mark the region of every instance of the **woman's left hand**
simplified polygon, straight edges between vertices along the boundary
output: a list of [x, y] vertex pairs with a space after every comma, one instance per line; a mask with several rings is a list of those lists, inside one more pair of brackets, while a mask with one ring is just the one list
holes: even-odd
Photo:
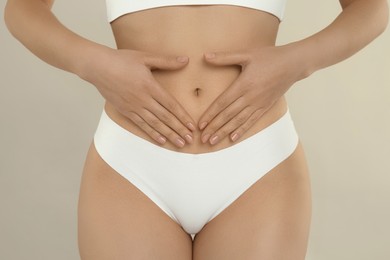
[[296, 81], [306, 77], [302, 59], [294, 50], [293, 45], [286, 45], [282, 46], [270, 46], [251, 49], [243, 51], [225, 52], [214, 52], [215, 56], [210, 58], [205, 54], [204, 58], [207, 63], [218, 66], [235, 65], [240, 65], [243, 69], [238, 77], [210, 106], [201, 117], [199, 121], [199, 128], [203, 130], [201, 138], [203, 143], [209, 142], [213, 145], [217, 143], [228, 135], [233, 142], [240, 138], [265, 112], [273, 106]]

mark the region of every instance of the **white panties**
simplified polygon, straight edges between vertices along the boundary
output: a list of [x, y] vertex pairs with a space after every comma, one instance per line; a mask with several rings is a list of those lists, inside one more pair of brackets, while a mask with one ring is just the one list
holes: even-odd
[[225, 209], [252, 185], [294, 152], [299, 140], [292, 120], [288, 110], [282, 117], [261, 131], [231, 146], [218, 151], [198, 154], [184, 153], [166, 149], [139, 137], [124, 129], [110, 118], [103, 109], [99, 124], [94, 136], [94, 143], [97, 151], [106, 163], [140, 190], [193, 237], [206, 224]]

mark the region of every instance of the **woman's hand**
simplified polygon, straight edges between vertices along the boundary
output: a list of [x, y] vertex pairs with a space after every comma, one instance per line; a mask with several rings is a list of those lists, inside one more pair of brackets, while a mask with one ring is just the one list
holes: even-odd
[[91, 55], [91, 59], [85, 67], [84, 71], [80, 77], [95, 85], [98, 90], [104, 98], [108, 101], [122, 114], [127, 117], [151, 137], [159, 143], [164, 144], [167, 139], [179, 147], [183, 147], [186, 142], [191, 143], [193, 138], [192, 131], [196, 129], [194, 121], [191, 117], [172, 95], [171, 95], [156, 81], [151, 72], [153, 69], [176, 70], [183, 68], [188, 62], [188, 57], [184, 57], [184, 61], [179, 61], [176, 56], [165, 56], [132, 50], [117, 50], [109, 48], [98, 49], [95, 55]]
[[233, 65], [241, 65], [242, 71], [238, 78], [215, 100], [202, 116], [199, 121], [199, 128], [203, 130], [201, 138], [203, 143], [209, 142], [213, 145], [224, 138], [228, 135], [233, 142], [243, 135], [267, 110], [271, 108], [276, 101], [297, 81], [307, 76], [301, 61], [301, 60], [295, 52], [292, 44], [278, 47], [273, 46], [269, 47], [261, 47], [243, 51], [231, 52], [215, 52], [214, 57], [210, 57], [205, 54], [205, 61], [210, 64], [218, 66]]

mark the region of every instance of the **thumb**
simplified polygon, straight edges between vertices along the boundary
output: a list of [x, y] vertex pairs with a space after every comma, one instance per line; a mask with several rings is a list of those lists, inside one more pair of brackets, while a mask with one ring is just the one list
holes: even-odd
[[250, 56], [248, 52], [242, 51], [222, 51], [218, 52], [213, 52], [205, 53], [204, 55], [205, 61], [211, 64], [219, 66], [226, 65], [239, 65], [243, 66], [247, 64], [249, 62], [249, 58]]
[[171, 56], [162, 55], [150, 54], [146, 54], [144, 57], [144, 63], [148, 68], [152, 70], [155, 69], [172, 70], [176, 70], [181, 68], [187, 65], [189, 60], [190, 59], [186, 56], [175, 56], [169, 55]]

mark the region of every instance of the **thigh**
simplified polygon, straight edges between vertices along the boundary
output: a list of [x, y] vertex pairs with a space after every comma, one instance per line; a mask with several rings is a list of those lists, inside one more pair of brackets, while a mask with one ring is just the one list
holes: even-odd
[[80, 191], [78, 211], [78, 234], [79, 248], [81, 259], [88, 260], [153, 259], [176, 259], [180, 260], [191, 259], [192, 251], [192, 239], [181, 227], [138, 189], [107, 165], [101, 158], [92, 144], [89, 150], [84, 167]]
[[300, 143], [294, 153], [253, 185], [225, 210], [206, 225], [195, 237], [193, 249], [194, 260], [222, 259], [227, 260], [232, 259], [281, 260], [304, 260], [307, 247], [311, 214], [311, 200], [309, 175], [301, 144]]

